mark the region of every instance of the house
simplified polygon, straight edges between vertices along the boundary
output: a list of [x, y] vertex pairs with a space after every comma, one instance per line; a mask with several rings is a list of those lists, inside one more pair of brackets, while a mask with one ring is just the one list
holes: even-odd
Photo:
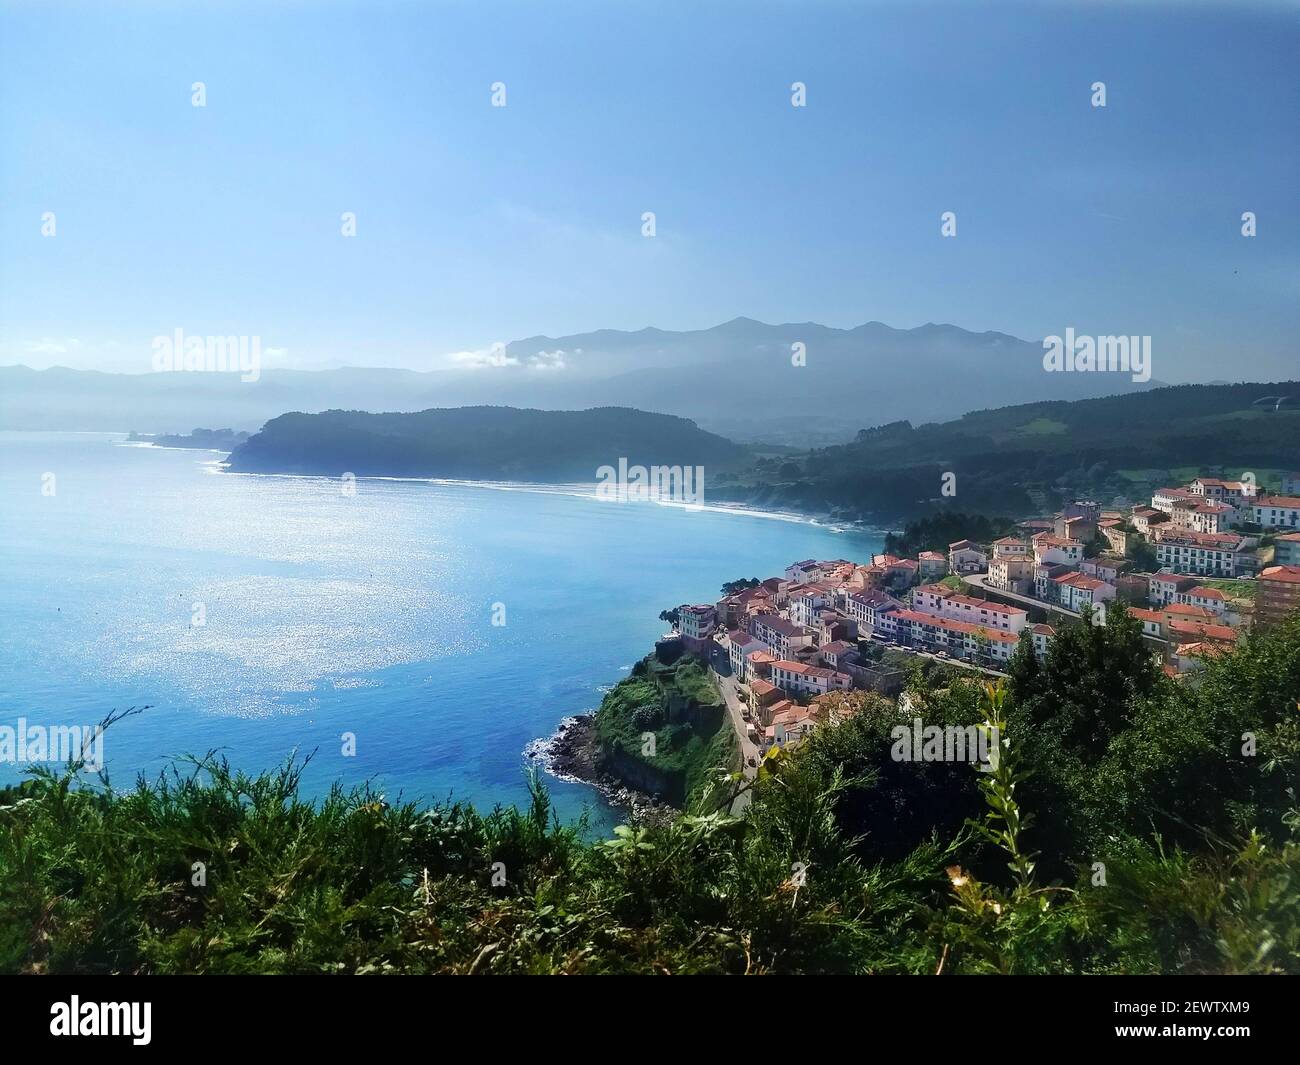
[[1056, 519], [1054, 530], [1054, 534], [1064, 539], [1075, 540], [1084, 543], [1092, 541], [1098, 535], [1098, 524], [1096, 520], [1081, 515], [1067, 516], [1063, 515]]
[[1204, 668], [1204, 660], [1223, 653], [1226, 648], [1219, 643], [1202, 641], [1178, 643], [1171, 657], [1171, 663], [1180, 675], [1190, 673]]
[[1082, 519], [1094, 525], [1101, 520], [1102, 508], [1098, 502], [1077, 500], [1065, 505], [1061, 515], [1065, 520]]
[[1193, 494], [1209, 500], [1239, 504], [1252, 490], [1242, 481], [1228, 481], [1211, 478], [1198, 478], [1189, 483], [1188, 490]]
[[949, 570], [955, 574], [965, 574], [983, 572], [987, 567], [988, 560], [987, 556], [980, 546], [971, 540], [965, 539], [949, 544], [948, 555]]
[[1030, 554], [1012, 555], [993, 556], [990, 560], [987, 582], [991, 587], [1027, 595], [1033, 590], [1035, 560]]
[[1254, 570], [1253, 548], [1258, 541], [1235, 533], [1207, 534], [1172, 526], [1162, 526], [1157, 533], [1155, 547], [1157, 562], [1160, 567], [1174, 572], [1212, 576], [1232, 577]]
[[1195, 499], [1178, 500], [1173, 506], [1171, 520], [1172, 524], [1203, 533], [1216, 534], [1224, 532], [1237, 522], [1237, 509], [1233, 506], [1220, 502]]
[[1161, 612], [1162, 618], [1165, 623], [1176, 621], [1193, 621], [1205, 624], [1217, 624], [1217, 617], [1213, 612], [1205, 608], [1184, 603], [1175, 603], [1165, 606]]
[[902, 602], [880, 589], [866, 589], [862, 591], [846, 594], [841, 601], [842, 608], [847, 616], [869, 630], [873, 630], [878, 626], [878, 613], [902, 608]]
[[1102, 580], [1113, 585], [1117, 585], [1120, 573], [1131, 564], [1126, 560], [1118, 560], [1100, 557], [1093, 559], [1086, 559], [1081, 562], [1079, 567], [1080, 571], [1086, 575]]
[[1022, 531], [1026, 536], [1030, 537], [1042, 532], [1054, 532], [1055, 524], [1053, 520], [1049, 519], [1029, 519], [1015, 523], [1016, 527]]
[[1134, 529], [1141, 535], [1150, 537], [1152, 528], [1169, 520], [1169, 513], [1150, 507], [1134, 506], [1130, 519]]
[[764, 644], [747, 631], [737, 629], [727, 631], [725, 645], [733, 675], [741, 684], [748, 680], [748, 656], [751, 652], [764, 649]]
[[912, 586], [916, 581], [919, 571], [919, 564], [916, 560], [900, 558], [889, 554], [875, 554], [872, 560], [872, 565], [867, 569], [871, 585], [902, 591]]
[[1175, 502], [1188, 499], [1195, 498], [1194, 493], [1186, 489], [1173, 487], [1157, 489], [1152, 496], [1151, 507], [1168, 515], [1172, 513]]
[[773, 713], [770, 724], [765, 727], [763, 752], [773, 747], [787, 747], [797, 742], [817, 728], [814, 708], [792, 704]]
[[1039, 565], [1062, 565], [1076, 567], [1083, 559], [1083, 542], [1051, 534], [1039, 534], [1033, 537], [1033, 551], [1035, 563]]
[[922, 551], [918, 557], [918, 580], [925, 583], [940, 579], [948, 573], [948, 563], [945, 554], [933, 551]]
[[1103, 602], [1114, 599], [1116, 592], [1114, 585], [1079, 572], [1070, 572], [1055, 578], [1053, 583], [1057, 585], [1055, 600], [1068, 609], [1080, 612], [1085, 606], [1104, 609]]
[[841, 641], [856, 641], [858, 626], [856, 621], [842, 615], [835, 609], [827, 607], [819, 610], [812, 625], [816, 645], [820, 647], [832, 642]]
[[992, 543], [992, 552], [991, 561], [1004, 557], [1020, 557], [1029, 553], [1030, 547], [1028, 540], [1008, 536], [1000, 538]]
[[750, 701], [751, 709], [760, 722], [765, 724], [770, 715], [769, 710], [775, 705], [786, 699], [785, 693], [768, 681], [755, 677], [749, 681]]
[[717, 612], [714, 604], [691, 605], [683, 604], [678, 609], [678, 629], [688, 649], [696, 654], [703, 654], [717, 624]]
[[846, 674], [833, 669], [813, 666], [791, 660], [778, 660], [771, 665], [771, 681], [786, 692], [819, 695], [835, 689], [846, 689], [852, 686], [851, 678]]
[[1281, 482], [1281, 494], [1285, 496], [1300, 496], [1300, 472], [1290, 472], [1282, 475]]
[[1150, 574], [1139, 572], [1126, 572], [1119, 573], [1115, 582], [1117, 590], [1117, 598], [1129, 603], [1144, 604], [1148, 602], [1149, 594], [1149, 580]]
[[844, 640], [837, 640], [823, 645], [819, 649], [819, 654], [826, 667], [838, 671], [843, 664], [856, 664], [860, 657], [857, 645]]
[[718, 624], [728, 629], [743, 628], [745, 620], [748, 614], [765, 610], [775, 612], [774, 593], [764, 586], [760, 585], [725, 597], [715, 605]]
[[1166, 639], [1173, 648], [1179, 643], [1193, 641], [1218, 643], [1227, 648], [1235, 646], [1240, 632], [1230, 627], [1192, 620], [1166, 620], [1162, 627]]
[[1148, 599], [1155, 608], [1177, 601], [1177, 595], [1182, 591], [1197, 586], [1197, 579], [1191, 576], [1162, 572], [1149, 575]]
[[912, 606], [915, 611], [1007, 632], [1018, 633], [1025, 627], [1028, 616], [1024, 609], [987, 600], [978, 599], [958, 593], [944, 585], [930, 585], [918, 588], [913, 592]]
[[1300, 609], [1300, 567], [1287, 565], [1277, 565], [1266, 568], [1259, 574], [1256, 601], [1256, 620], [1258, 624], [1274, 624]]
[[1049, 602], [1056, 602], [1055, 597], [1059, 590], [1055, 582], [1058, 577], [1071, 572], [1070, 567], [1060, 564], [1036, 562], [1034, 568], [1034, 598]]
[[1284, 533], [1276, 536], [1274, 542], [1274, 563], [1278, 565], [1300, 566], [1300, 532]]
[[1175, 600], [1177, 604], [1190, 606], [1202, 609], [1217, 618], [1222, 618], [1228, 611], [1228, 603], [1227, 596], [1220, 590], [1197, 585], [1176, 593]]
[[1039, 623], [1031, 627], [1030, 632], [1035, 655], [1041, 660], [1046, 657], [1049, 640], [1056, 635], [1056, 630], [1050, 625]]
[[813, 625], [818, 609], [834, 603], [834, 591], [822, 583], [805, 583], [790, 587], [787, 594], [787, 607], [788, 619], [797, 625], [806, 626]]
[[1009, 660], [1019, 638], [1017, 632], [1001, 631], [916, 610], [904, 609], [893, 614], [901, 642], [935, 651], [944, 651], [962, 660], [976, 660], [985, 659], [995, 664], [1004, 664]]
[[813, 641], [812, 633], [804, 626], [790, 621], [777, 615], [761, 614], [750, 617], [750, 633], [765, 645], [768, 651], [778, 659], [791, 659], [797, 648], [810, 646]]
[[816, 560], [809, 559], [791, 564], [784, 572], [786, 580], [793, 584], [800, 584], [820, 580], [823, 576], [823, 572]]
[[1300, 529], [1300, 496], [1275, 495], [1277, 496], [1260, 496], [1250, 505], [1255, 523], [1268, 530], [1281, 529]]
[[747, 663], [745, 669], [747, 682], [751, 687], [759, 679], [767, 679], [770, 675], [771, 665], [777, 660], [777, 656], [766, 650], [750, 651], [745, 657]]
[[1143, 635], [1157, 639], [1163, 639], [1163, 627], [1164, 616], [1160, 611], [1137, 607], [1129, 608], [1129, 615], [1141, 621]]

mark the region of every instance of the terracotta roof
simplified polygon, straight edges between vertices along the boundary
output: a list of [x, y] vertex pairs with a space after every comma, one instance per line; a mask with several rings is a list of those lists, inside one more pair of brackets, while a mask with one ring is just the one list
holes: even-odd
[[1215, 616], [1211, 611], [1206, 608], [1187, 604], [1176, 604], [1166, 607], [1164, 612], [1168, 614], [1175, 614], [1187, 617], [1196, 617], [1205, 619], [1214, 618]]
[[1193, 621], [1180, 621], [1176, 620], [1168, 623], [1168, 628], [1171, 633], [1187, 635], [1204, 639], [1212, 639], [1235, 643], [1238, 637], [1238, 631], [1228, 626], [1209, 624]]
[[1259, 579], [1277, 582], [1290, 583], [1300, 583], [1300, 566], [1279, 565], [1266, 568], [1260, 574]]

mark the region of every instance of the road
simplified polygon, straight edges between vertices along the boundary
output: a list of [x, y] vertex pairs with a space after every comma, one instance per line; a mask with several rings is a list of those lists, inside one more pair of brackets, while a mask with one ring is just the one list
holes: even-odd
[[1034, 607], [1047, 612], [1053, 612], [1081, 620], [1082, 616], [1077, 612], [1058, 605], [985, 584], [988, 574], [978, 573], [964, 576], [963, 581], [970, 587], [986, 593], [989, 597], [1010, 599], [1025, 606]]
[[[745, 780], [752, 780], [756, 774], [756, 765], [760, 757], [759, 749], [748, 737], [743, 711], [744, 703], [741, 697], [739, 685], [733, 676], [720, 674], [714, 669], [715, 680], [724, 700], [737, 740], [741, 754], [742, 770]], [[732, 815], [740, 815], [748, 805], [750, 800], [750, 793], [746, 791], [736, 797], [731, 810]], [[749, 766], [749, 758], [754, 758], [755, 766]]]

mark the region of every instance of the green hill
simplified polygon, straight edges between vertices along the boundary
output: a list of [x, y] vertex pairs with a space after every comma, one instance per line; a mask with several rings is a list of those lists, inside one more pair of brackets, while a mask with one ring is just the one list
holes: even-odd
[[[973, 412], [953, 421], [918, 425], [900, 420], [861, 430], [853, 442], [790, 456], [758, 459], [749, 470], [712, 489], [712, 496], [861, 518], [906, 519], [949, 508], [966, 512], [1020, 516], [1040, 513], [1064, 499], [1086, 496], [1104, 503], [1140, 500], [1154, 488], [1202, 473], [1238, 477], [1250, 470], [1262, 488], [1275, 484], [1279, 471], [1300, 468], [1300, 381], [1278, 383], [1176, 386], [1105, 398], [1028, 404]], [[1259, 405], [1255, 402], [1269, 396], [1291, 396], [1289, 403]], [[945, 473], [955, 474], [951, 496], [943, 492]]]
[[398, 476], [557, 482], [595, 482], [598, 467], [618, 465], [620, 458], [645, 466], [703, 466], [708, 472], [744, 463], [749, 451], [680, 417], [612, 407], [575, 411], [550, 411], [484, 406], [392, 413], [333, 410], [317, 414], [289, 413], [268, 421], [262, 430], [231, 454], [229, 467], [232, 471], [365, 476]]

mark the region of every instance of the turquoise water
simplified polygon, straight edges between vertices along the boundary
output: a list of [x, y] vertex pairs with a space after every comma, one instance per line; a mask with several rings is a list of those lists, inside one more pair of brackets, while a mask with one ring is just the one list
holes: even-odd
[[[801, 557], [862, 557], [879, 548], [879, 537], [732, 511], [597, 501], [574, 490], [517, 489], [363, 478], [350, 498], [334, 479], [223, 474], [213, 453], [134, 446], [111, 434], [0, 433], [0, 723], [93, 724], [111, 709], [150, 704], [151, 710], [115, 725], [104, 737], [105, 761], [115, 784], [129, 784], [139, 771], [153, 777], [176, 756], [216, 749], [248, 771], [273, 767], [294, 751], [316, 753], [303, 778], [308, 793], [370, 779], [390, 797], [468, 799], [481, 806], [524, 802], [523, 749], [565, 717], [592, 708], [665, 629], [658, 612], [681, 602], [711, 600], [726, 579], [774, 574]], [[597, 795], [584, 785], [550, 780], [558, 810], [566, 820], [589, 808], [599, 823], [610, 817]], [[0, 762], [0, 783], [21, 778], [21, 767]], [[342, 753], [345, 732], [355, 734], [355, 756]], [[497, 603], [504, 604], [504, 626], [491, 624]], [[54, 495], [42, 493], [45, 474], [54, 474]], [[202, 604], [206, 624], [194, 625], [195, 603]]]

